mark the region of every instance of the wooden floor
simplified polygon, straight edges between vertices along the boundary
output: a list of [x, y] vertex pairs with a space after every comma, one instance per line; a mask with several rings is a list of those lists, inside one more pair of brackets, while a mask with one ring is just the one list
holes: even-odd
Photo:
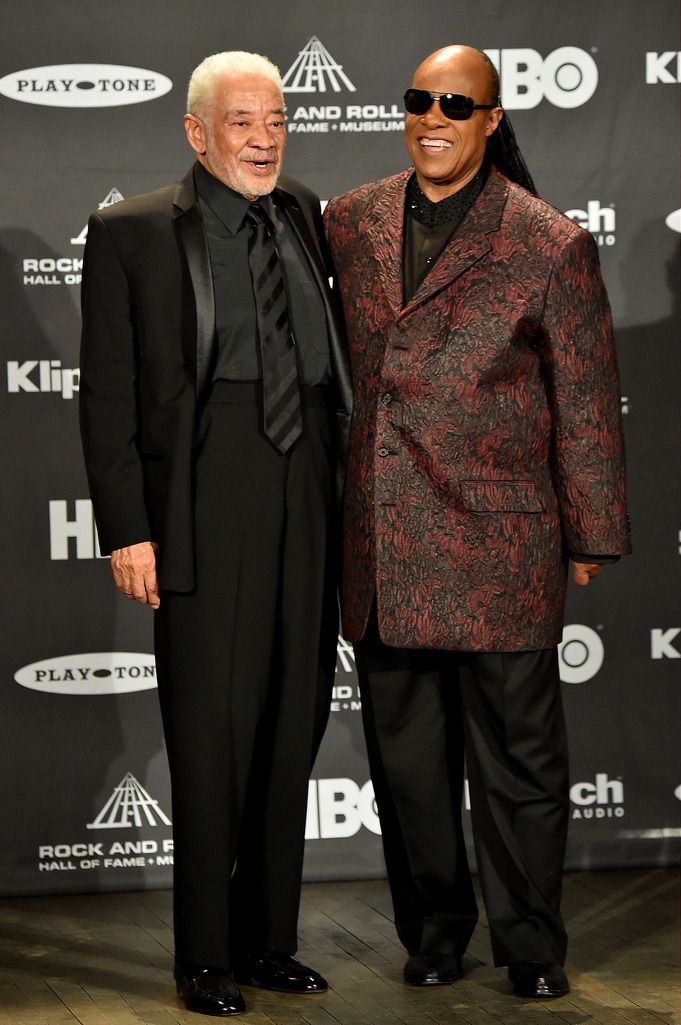
[[[564, 908], [571, 939], [569, 964], [572, 992], [566, 998], [545, 1002], [524, 1002], [511, 995], [504, 970], [491, 967], [487, 932], [484, 921], [478, 928], [464, 964], [465, 977], [455, 985], [425, 989], [407, 987], [400, 978], [404, 955], [394, 936], [385, 882], [310, 884], [304, 887], [299, 958], [322, 972], [330, 980], [329, 992], [318, 997], [293, 998], [244, 987], [248, 1025], [513, 1025], [589, 1025], [650, 1025], [679, 1023], [679, 889], [676, 871], [658, 869], [573, 874], [566, 877]], [[5, 1025], [194, 1025], [209, 1019], [187, 1012], [176, 998], [171, 980], [170, 893], [165, 892], [0, 900], [0, 1024]]]

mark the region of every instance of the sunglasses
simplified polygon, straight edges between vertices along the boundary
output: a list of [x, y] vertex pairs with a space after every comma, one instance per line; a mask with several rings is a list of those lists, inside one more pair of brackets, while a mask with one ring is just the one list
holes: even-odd
[[496, 104], [476, 104], [472, 98], [461, 94], [451, 93], [438, 94], [422, 89], [409, 88], [404, 95], [404, 104], [407, 112], [416, 115], [423, 115], [430, 109], [436, 99], [439, 101], [441, 113], [450, 120], [468, 120], [476, 109], [488, 110], [495, 109]]

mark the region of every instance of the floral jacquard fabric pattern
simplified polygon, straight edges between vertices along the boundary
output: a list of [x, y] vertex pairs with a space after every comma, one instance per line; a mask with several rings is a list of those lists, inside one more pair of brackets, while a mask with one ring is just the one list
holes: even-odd
[[342, 611], [344, 635], [353, 642], [363, 636], [372, 601], [376, 594], [381, 637], [387, 645], [479, 651], [538, 650], [560, 642], [569, 553], [618, 556], [629, 552], [619, 387], [610, 311], [600, 272], [597, 247], [591, 236], [554, 208], [492, 171], [483, 191], [410, 302], [403, 307], [402, 264], [404, 199], [409, 170], [330, 201], [324, 217], [339, 282], [350, 344], [355, 397], [346, 492]]

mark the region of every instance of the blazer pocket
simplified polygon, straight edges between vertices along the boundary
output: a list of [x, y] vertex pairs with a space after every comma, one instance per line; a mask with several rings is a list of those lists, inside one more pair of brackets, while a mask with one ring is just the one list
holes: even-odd
[[535, 483], [530, 481], [470, 480], [460, 482], [462, 504], [468, 510], [475, 513], [499, 512], [540, 513], [548, 507], [543, 495], [538, 490]]

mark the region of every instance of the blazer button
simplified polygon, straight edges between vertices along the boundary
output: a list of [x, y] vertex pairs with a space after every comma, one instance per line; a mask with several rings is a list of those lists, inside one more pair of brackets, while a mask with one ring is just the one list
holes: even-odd
[[388, 405], [391, 403], [392, 399], [392, 395], [389, 393], [385, 393], [382, 397], [382, 402], [384, 405]]
[[389, 455], [389, 450], [385, 447], [383, 446], [378, 449], [378, 455], [382, 457], [385, 457]]

